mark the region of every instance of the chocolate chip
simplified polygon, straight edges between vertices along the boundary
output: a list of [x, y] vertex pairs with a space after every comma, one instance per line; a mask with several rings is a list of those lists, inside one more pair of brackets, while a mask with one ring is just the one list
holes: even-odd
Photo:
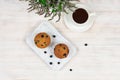
[[69, 70], [72, 71], [72, 69]]
[[54, 57], [52, 56], [54, 55], [50, 55], [50, 58]]
[[41, 35], [42, 39], [44, 36], [45, 35]]
[[62, 46], [62, 44], [58, 44], [61, 46]]
[[48, 51], [44, 51], [45, 55], [47, 52]]
[[66, 57], [67, 55], [68, 54], [64, 53], [63, 56]]
[[42, 44], [41, 46], [43, 46]]
[[53, 38], [57, 37], [55, 36], [57, 35], [53, 35]]
[[45, 36], [48, 37], [48, 36], [49, 35]]
[[86, 43], [83, 45], [88, 46], [88, 44]]
[[64, 50], [67, 48], [63, 47]]
[[60, 62], [56, 63], [59, 64], [60, 64]]
[[37, 42], [34, 43], [37, 44]]
[[52, 65], [54, 63], [51, 62], [48, 64]]

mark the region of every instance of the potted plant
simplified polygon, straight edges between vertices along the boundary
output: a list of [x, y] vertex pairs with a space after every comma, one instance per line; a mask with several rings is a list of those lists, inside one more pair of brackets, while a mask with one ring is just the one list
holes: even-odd
[[35, 12], [39, 15], [43, 15], [44, 13], [44, 17], [50, 17], [52, 18], [48, 20], [52, 20], [55, 16], [58, 16], [58, 20], [55, 22], [58, 22], [59, 21], [61, 17], [61, 13], [63, 12], [67, 14], [67, 12], [68, 14], [67, 9], [72, 10], [72, 8], [76, 8], [74, 3], [71, 2], [75, 1], [79, 1], [77, 0], [20, 0], [23, 1], [27, 1], [30, 3], [28, 4], [30, 7], [28, 9], [29, 12], [34, 11], [32, 10], [37, 11]]

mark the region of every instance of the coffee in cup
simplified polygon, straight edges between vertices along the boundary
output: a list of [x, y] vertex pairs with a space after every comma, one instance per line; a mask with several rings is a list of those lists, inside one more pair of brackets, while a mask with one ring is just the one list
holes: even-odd
[[89, 16], [87, 11], [86, 10], [82, 8], [79, 8], [77, 9], [73, 12], [72, 17], [75, 22], [79, 24], [81, 24], [85, 23], [88, 19]]

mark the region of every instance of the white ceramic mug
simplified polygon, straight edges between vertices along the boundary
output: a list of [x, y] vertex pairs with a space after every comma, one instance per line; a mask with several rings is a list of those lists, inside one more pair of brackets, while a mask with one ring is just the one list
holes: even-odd
[[[65, 14], [64, 19], [64, 21], [66, 25], [69, 29], [81, 32], [88, 30], [92, 25], [93, 24], [95, 19], [95, 15], [96, 15], [94, 10], [89, 6], [82, 3], [78, 3], [77, 2], [76, 7], [81, 8], [87, 11], [88, 15], [88, 18], [86, 22], [80, 24], [74, 21], [73, 16], [72, 16], [74, 12], [70, 11], [69, 10], [69, 14]], [[75, 8], [75, 10], [76, 10], [76, 9]]]

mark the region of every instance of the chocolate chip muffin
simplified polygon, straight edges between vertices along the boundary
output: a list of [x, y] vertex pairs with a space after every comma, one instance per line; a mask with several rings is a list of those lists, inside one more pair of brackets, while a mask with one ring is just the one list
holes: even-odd
[[37, 47], [40, 48], [45, 48], [49, 46], [51, 41], [50, 37], [47, 33], [43, 32], [42, 32], [38, 34], [37, 34], [34, 39], [34, 41]]
[[67, 57], [69, 53], [69, 49], [66, 44], [60, 43], [61, 44], [57, 44], [54, 49], [54, 53], [56, 57], [62, 59]]

